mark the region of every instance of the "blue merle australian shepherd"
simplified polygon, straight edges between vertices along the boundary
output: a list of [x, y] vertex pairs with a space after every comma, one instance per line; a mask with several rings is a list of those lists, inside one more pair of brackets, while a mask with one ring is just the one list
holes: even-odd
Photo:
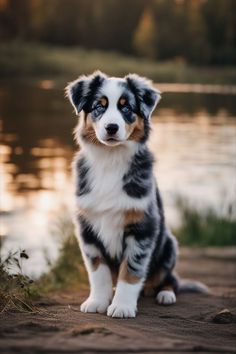
[[[173, 273], [178, 251], [176, 239], [166, 227], [161, 197], [153, 173], [154, 157], [146, 145], [150, 132], [150, 117], [161, 96], [159, 91], [152, 86], [151, 82], [134, 74], [121, 78], [108, 77], [99, 71], [89, 76], [82, 76], [67, 86], [66, 91], [68, 97], [80, 119], [75, 131], [76, 139], [81, 149], [75, 157], [73, 166], [75, 175], [76, 195], [76, 216], [77, 236], [90, 281], [90, 296], [81, 306], [81, 312], [107, 312], [108, 316], [123, 318], [135, 317], [137, 312], [137, 301], [140, 293], [153, 294], [158, 304], [168, 305], [176, 303], [176, 293], [181, 289], [181, 284]], [[203, 286], [196, 284], [188, 284], [189, 290], [205, 290]], [[113, 283], [116, 287], [113, 296]]]

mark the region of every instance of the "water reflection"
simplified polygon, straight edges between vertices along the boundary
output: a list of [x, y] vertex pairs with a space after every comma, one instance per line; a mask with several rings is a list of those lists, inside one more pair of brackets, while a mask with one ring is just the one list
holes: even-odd
[[235, 204], [236, 184], [235, 177], [236, 167], [235, 163], [236, 149], [236, 130], [234, 122], [229, 120], [226, 124], [224, 118], [222, 124], [220, 118], [216, 124], [217, 118], [213, 123], [210, 117], [200, 114], [185, 122], [180, 121], [176, 122], [176, 117], [161, 119], [154, 124], [153, 133], [151, 140], [151, 148], [155, 151], [158, 158], [155, 170], [168, 210], [168, 216], [169, 222], [176, 225], [178, 222], [178, 218], [174, 195], [182, 195], [196, 207], [203, 210], [208, 206], [213, 206], [221, 214], [227, 213], [230, 204]]
[[[19, 247], [28, 249], [34, 256], [30, 257], [28, 271], [37, 275], [47, 266], [42, 249], [52, 258], [56, 257], [57, 251], [54, 241], [50, 235], [49, 226], [53, 221], [56, 212], [68, 213], [73, 206], [70, 167], [74, 148], [72, 131], [76, 121], [73, 117], [72, 110], [64, 98], [63, 90], [53, 88], [55, 83], [46, 81], [37, 86], [16, 84], [2, 85], [0, 89], [1, 123], [2, 134], [1, 149], [1, 232], [5, 239], [4, 246], [5, 251]], [[222, 213], [235, 196], [235, 178], [236, 132], [236, 101], [234, 95], [187, 93], [165, 93], [153, 120], [153, 132], [150, 144], [157, 158], [155, 169], [167, 209], [167, 218], [172, 225], [178, 223], [178, 215], [175, 205], [175, 195], [181, 194], [200, 207], [212, 205]]]

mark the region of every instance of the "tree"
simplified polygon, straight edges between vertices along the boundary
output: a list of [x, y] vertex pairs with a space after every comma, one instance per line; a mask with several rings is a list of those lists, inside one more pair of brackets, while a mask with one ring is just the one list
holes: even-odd
[[155, 20], [153, 16], [152, 12], [150, 8], [146, 8], [141, 18], [137, 28], [134, 35], [133, 45], [135, 50], [139, 55], [147, 57], [152, 59], [156, 57], [157, 53], [156, 42], [156, 37], [157, 37]]

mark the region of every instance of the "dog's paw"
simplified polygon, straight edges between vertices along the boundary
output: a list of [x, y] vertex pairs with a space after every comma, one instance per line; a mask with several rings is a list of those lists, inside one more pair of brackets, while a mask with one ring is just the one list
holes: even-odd
[[96, 313], [96, 312], [101, 313], [107, 312], [106, 311], [109, 305], [109, 300], [99, 299], [88, 298], [86, 301], [81, 304], [80, 309], [81, 312]]
[[176, 303], [176, 297], [174, 292], [170, 290], [161, 290], [157, 295], [156, 299], [158, 303], [158, 304], [165, 305], [170, 305]]
[[136, 317], [137, 308], [134, 306], [123, 304], [113, 304], [113, 303], [108, 307], [107, 311], [107, 315], [114, 318], [132, 318]]

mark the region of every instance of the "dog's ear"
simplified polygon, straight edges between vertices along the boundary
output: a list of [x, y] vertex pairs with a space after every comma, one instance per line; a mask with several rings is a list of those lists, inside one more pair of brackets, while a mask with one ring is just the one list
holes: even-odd
[[106, 75], [99, 71], [95, 71], [92, 75], [87, 76], [83, 75], [74, 81], [69, 83], [65, 89], [66, 95], [69, 99], [75, 109], [77, 115], [83, 110], [87, 112], [91, 109], [92, 101], [93, 97], [101, 86], [106, 77]]
[[142, 117], [148, 119], [158, 103], [160, 101], [161, 97], [161, 92], [153, 87], [153, 86], [152, 82], [146, 79], [135, 74], [130, 74], [125, 77], [125, 78], [131, 91], [132, 91], [135, 96], [138, 106], [139, 111]]

